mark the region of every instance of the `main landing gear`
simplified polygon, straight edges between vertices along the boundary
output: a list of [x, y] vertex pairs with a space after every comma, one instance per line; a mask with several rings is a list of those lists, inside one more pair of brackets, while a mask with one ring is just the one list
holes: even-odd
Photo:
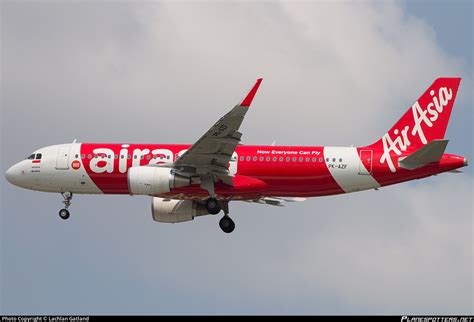
[[61, 193], [64, 199], [63, 204], [64, 202], [65, 207], [59, 211], [59, 215], [61, 219], [65, 220], [69, 218], [70, 216], [70, 214], [68, 210], [69, 206], [70, 206], [73, 195], [71, 192], [63, 192], [65, 193]]
[[211, 214], [217, 214], [222, 210], [223, 210], [225, 215], [220, 219], [219, 224], [220, 228], [226, 233], [231, 233], [235, 228], [235, 224], [232, 219], [228, 216], [229, 212], [228, 205], [228, 201], [218, 201], [216, 198], [212, 197], [205, 201], [205, 205], [207, 209], [207, 211]]
[[209, 193], [210, 197], [205, 201], [205, 205], [209, 214], [218, 214], [222, 210], [224, 211], [224, 215], [219, 222], [220, 228], [226, 233], [231, 233], [235, 228], [235, 224], [232, 219], [228, 216], [229, 212], [229, 206], [228, 208], [229, 201], [225, 200], [221, 201], [217, 200], [214, 185], [214, 176], [203, 176], [201, 179], [201, 188], [207, 190]]

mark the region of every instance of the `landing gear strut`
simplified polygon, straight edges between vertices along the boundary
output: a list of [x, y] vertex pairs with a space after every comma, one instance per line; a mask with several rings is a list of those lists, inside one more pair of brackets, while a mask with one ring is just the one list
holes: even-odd
[[71, 192], [63, 192], [65, 193], [61, 193], [64, 199], [63, 204], [64, 202], [65, 207], [59, 211], [59, 215], [61, 219], [65, 220], [69, 218], [70, 216], [70, 214], [68, 210], [69, 206], [70, 206], [73, 195]]

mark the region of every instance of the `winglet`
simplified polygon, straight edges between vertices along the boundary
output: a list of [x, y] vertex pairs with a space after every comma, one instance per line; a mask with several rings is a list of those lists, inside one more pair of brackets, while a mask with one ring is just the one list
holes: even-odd
[[264, 78], [259, 78], [253, 87], [242, 102], [238, 105], [245, 107], [249, 107], [254, 98], [255, 95], [263, 79]]

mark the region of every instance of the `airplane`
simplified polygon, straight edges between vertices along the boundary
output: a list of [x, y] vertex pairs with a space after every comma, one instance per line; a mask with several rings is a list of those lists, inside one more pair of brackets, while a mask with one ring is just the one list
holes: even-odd
[[294, 146], [261, 146], [240, 144], [242, 134], [239, 129], [261, 83], [260, 77], [243, 100], [222, 117], [192, 145], [178, 144], [142, 144], [76, 143], [54, 145], [40, 148], [7, 170], [6, 179], [15, 186], [38, 191], [61, 193], [64, 199], [64, 208], [59, 211], [60, 218], [68, 219], [70, 214], [68, 209], [74, 194], [115, 194], [144, 195], [152, 197], [152, 217], [156, 222], [175, 223], [190, 221], [199, 216], [224, 213], [218, 224], [224, 233], [231, 233], [236, 225], [229, 215], [229, 202], [234, 201], [244, 201], [283, 207], [288, 202], [302, 201], [310, 197], [326, 196], [373, 189], [447, 172], [461, 172], [457, 169], [468, 165], [468, 160], [462, 156], [444, 153], [448, 142], [444, 137], [461, 78], [438, 78], [406, 112], [393, 127], [374, 143], [360, 147]]

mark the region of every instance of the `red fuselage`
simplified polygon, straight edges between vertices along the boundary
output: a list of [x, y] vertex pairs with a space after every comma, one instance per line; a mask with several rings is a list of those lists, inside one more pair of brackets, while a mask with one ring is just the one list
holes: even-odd
[[[386, 164], [380, 162], [383, 152], [366, 148], [338, 147], [333, 148], [296, 146], [250, 146], [240, 145], [236, 149], [233, 159], [229, 164], [230, 170], [234, 177], [234, 187], [217, 182], [216, 191], [219, 196], [231, 199], [248, 199], [264, 196], [281, 196], [306, 197], [330, 195], [379, 187], [428, 176], [456, 169], [465, 165], [465, 158], [445, 153], [440, 162], [431, 164], [415, 170], [400, 169], [396, 164], [396, 171], [392, 172]], [[83, 143], [77, 156], [90, 178], [104, 194], [130, 194], [126, 171], [133, 166], [153, 164], [166, 164], [174, 162], [190, 145], [120, 144], [93, 144]], [[205, 198], [208, 193], [197, 185], [174, 189], [164, 196], [184, 199]], [[360, 187], [356, 184], [362, 179], [363, 183]], [[367, 154], [367, 159], [360, 157]]]

